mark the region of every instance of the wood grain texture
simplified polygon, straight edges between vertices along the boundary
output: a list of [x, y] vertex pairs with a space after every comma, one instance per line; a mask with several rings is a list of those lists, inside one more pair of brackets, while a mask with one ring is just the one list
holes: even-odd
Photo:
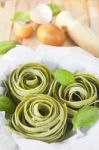
[[[20, 42], [25, 45], [32, 47], [34, 49], [40, 44], [38, 40], [37, 41], [36, 33], [33, 33], [33, 34], [30, 38], [21, 40], [21, 41], [18, 39], [16, 39], [16, 37], [13, 31], [13, 24], [11, 20], [11, 18], [15, 12], [16, 11], [22, 11], [26, 10], [29, 11], [34, 8], [36, 8], [34, 7], [40, 3], [44, 3], [48, 4], [52, 2], [58, 4], [61, 8], [65, 10], [65, 9], [69, 11], [76, 19], [85, 24], [90, 26], [98, 35], [99, 33], [99, 0], [7, 0], [5, 4], [1, 2], [6, 0], [0, 0], [0, 36], [0, 40], [7, 40], [9, 39], [18, 40], [18, 42]], [[69, 38], [69, 37], [67, 33], [65, 33], [66, 35], [66, 39], [65, 46], [72, 46], [76, 44]]]
[[16, 0], [12, 0], [14, 1], [6, 1], [4, 9], [2, 6], [0, 9], [0, 40], [9, 40], [12, 28], [12, 21], [11, 20], [14, 13], [15, 12]]
[[88, 0], [87, 3], [88, 1], [88, 6], [90, 21], [90, 26], [93, 31], [97, 34], [99, 35], [99, 0]]
[[81, 22], [87, 24], [88, 26], [89, 22], [88, 11], [87, 4], [87, 0], [64, 0], [64, 5], [65, 3], [66, 8], [72, 15], [73, 16]]

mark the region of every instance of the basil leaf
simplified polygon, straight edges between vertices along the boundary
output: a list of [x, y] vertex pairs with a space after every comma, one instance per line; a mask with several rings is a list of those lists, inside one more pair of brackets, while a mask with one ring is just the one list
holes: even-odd
[[15, 106], [11, 99], [3, 95], [0, 95], [0, 111], [5, 111], [7, 113], [11, 113], [12, 114], [15, 110], [16, 107]]
[[14, 41], [0, 41], [0, 55], [2, 55], [9, 51], [11, 49], [15, 47], [16, 47], [16, 42]]
[[95, 123], [96, 123], [96, 122], [99, 118], [99, 108], [98, 108], [94, 106], [85, 106], [82, 108], [77, 112], [72, 120], [73, 126], [73, 130], [75, 130], [79, 127], [82, 128], [89, 127]]
[[52, 3], [49, 5], [53, 13], [53, 17], [54, 16], [60, 13], [61, 11], [60, 7], [54, 3]]
[[72, 83], [75, 83], [76, 82], [74, 76], [71, 72], [68, 71], [63, 69], [60, 69], [55, 72], [55, 77], [57, 81], [63, 85], [68, 85]]
[[26, 22], [26, 23], [31, 21], [30, 15], [29, 12], [25, 11], [21, 12], [21, 11], [17, 12], [16, 12], [13, 18], [13, 21], [21, 21]]

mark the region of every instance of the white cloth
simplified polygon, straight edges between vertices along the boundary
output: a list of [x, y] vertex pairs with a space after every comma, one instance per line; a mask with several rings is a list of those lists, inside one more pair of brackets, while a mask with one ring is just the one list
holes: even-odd
[[[7, 78], [6, 77], [10, 72], [21, 64], [27, 63], [30, 62], [41, 62], [45, 64], [52, 69], [61, 68], [67, 69], [73, 72], [79, 72], [77, 71], [91, 73], [96, 75], [99, 76], [99, 60], [82, 49], [78, 47], [56, 47], [41, 45], [39, 46], [38, 50], [34, 51], [31, 49], [24, 46], [20, 46], [18, 45], [17, 47], [11, 50], [2, 57], [0, 59], [0, 81], [1, 81]], [[2, 149], [3, 150], [8, 150], [8, 146], [10, 150], [33, 150], [80, 150], [99, 150], [98, 140], [99, 138], [99, 122], [95, 125], [85, 134], [82, 133], [78, 130], [77, 134], [66, 140], [60, 143], [57, 143], [49, 144], [39, 141], [31, 140], [22, 138], [17, 136], [13, 134], [12, 136], [14, 140], [8, 141], [6, 137], [7, 146], [6, 149], [0, 140], [0, 150]], [[2, 127], [7, 125], [3, 123], [1, 124], [0, 125], [0, 129], [4, 129]], [[8, 137], [11, 135], [7, 134], [5, 129], [5, 136]], [[2, 132], [0, 132], [3, 141], [4, 136], [2, 136]], [[0, 91], [1, 93], [3, 92], [2, 87]], [[11, 148], [11, 143], [13, 143], [12, 146]]]

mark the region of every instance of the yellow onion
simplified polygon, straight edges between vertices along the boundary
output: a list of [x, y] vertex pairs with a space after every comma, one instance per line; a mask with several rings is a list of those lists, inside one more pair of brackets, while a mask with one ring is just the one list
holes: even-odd
[[37, 36], [41, 43], [49, 45], [58, 46], [62, 46], [64, 44], [65, 40], [65, 36], [63, 31], [61, 30], [63, 29], [61, 29], [56, 26], [52, 24], [44, 24], [40, 26], [37, 31]]
[[20, 21], [15, 21], [14, 24], [14, 28], [13, 26], [15, 35], [19, 38], [26, 38], [30, 37], [33, 33], [33, 28], [31, 23], [27, 23]]

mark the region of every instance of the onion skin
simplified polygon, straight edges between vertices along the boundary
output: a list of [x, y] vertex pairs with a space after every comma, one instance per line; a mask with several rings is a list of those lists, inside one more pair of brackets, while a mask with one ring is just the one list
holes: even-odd
[[14, 27], [14, 32], [17, 37], [20, 38], [27, 38], [31, 36], [33, 32], [33, 28], [31, 24], [28, 24], [24, 26], [25, 25], [22, 25], [18, 22], [14, 22], [14, 26], [13, 29]]
[[65, 36], [63, 30], [59, 28], [54, 25], [50, 24], [44, 24], [40, 26], [37, 31], [37, 36], [41, 43], [49, 45], [58, 46], [62, 46], [64, 44], [65, 40]]

